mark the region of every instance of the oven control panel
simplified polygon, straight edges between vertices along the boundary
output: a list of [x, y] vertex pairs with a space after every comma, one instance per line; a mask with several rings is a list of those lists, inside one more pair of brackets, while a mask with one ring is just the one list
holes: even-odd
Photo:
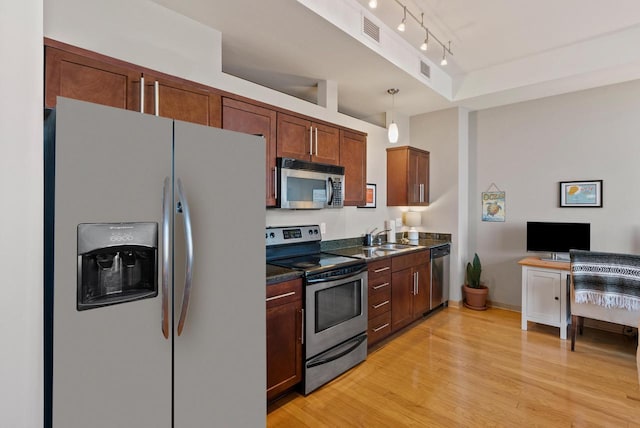
[[305, 226], [294, 226], [272, 227], [267, 227], [265, 233], [266, 245], [269, 246], [288, 244], [303, 243], [321, 241], [322, 237], [319, 225], [307, 225]]

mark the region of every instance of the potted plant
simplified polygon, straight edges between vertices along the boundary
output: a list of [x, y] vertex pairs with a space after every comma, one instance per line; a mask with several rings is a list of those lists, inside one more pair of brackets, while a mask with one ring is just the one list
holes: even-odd
[[480, 260], [476, 252], [472, 263], [467, 263], [466, 272], [467, 280], [463, 287], [465, 294], [464, 306], [471, 309], [478, 310], [487, 310], [486, 302], [488, 293], [488, 288], [480, 283], [480, 278], [482, 269]]

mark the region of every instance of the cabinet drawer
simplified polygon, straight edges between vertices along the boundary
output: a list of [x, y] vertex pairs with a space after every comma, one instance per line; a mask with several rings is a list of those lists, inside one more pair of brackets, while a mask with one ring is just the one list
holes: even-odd
[[391, 276], [390, 271], [387, 275], [379, 276], [373, 279], [369, 278], [368, 283], [369, 295], [380, 293], [383, 293], [387, 291], [391, 288]]
[[394, 272], [415, 266], [429, 261], [430, 255], [430, 250], [427, 250], [415, 252], [408, 254], [404, 255], [396, 256], [391, 259], [392, 263], [392, 271]]
[[373, 344], [386, 337], [391, 333], [391, 314], [392, 313], [388, 312], [370, 320], [368, 324], [368, 345]]
[[384, 260], [376, 261], [368, 263], [368, 279], [370, 283], [378, 278], [388, 275], [391, 271], [391, 259], [386, 259]]
[[386, 292], [382, 292], [373, 294], [369, 294], [368, 309], [368, 318], [372, 319], [382, 314], [391, 310], [391, 290], [387, 287]]
[[266, 301], [267, 309], [284, 304], [302, 300], [302, 279], [295, 279], [297, 280], [286, 281], [281, 283], [270, 285], [266, 287]]

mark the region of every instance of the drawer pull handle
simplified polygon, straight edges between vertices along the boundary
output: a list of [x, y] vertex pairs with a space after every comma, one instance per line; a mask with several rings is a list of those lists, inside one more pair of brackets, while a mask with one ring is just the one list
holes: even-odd
[[390, 269], [390, 267], [388, 266], [383, 268], [377, 269], [376, 270], [375, 268], [374, 273], [379, 273]]
[[387, 300], [379, 304], [371, 306], [373, 307], [373, 309], [377, 309], [385, 305], [389, 304], [389, 300]]
[[377, 286], [372, 286], [373, 290], [377, 290], [384, 287], [388, 286], [390, 284], [387, 282], [384, 283]]
[[374, 328], [373, 331], [375, 333], [389, 326], [389, 323], [385, 323], [385, 324], [377, 328]]
[[290, 292], [275, 296], [267, 298], [266, 301], [268, 302], [274, 300], [283, 298], [291, 296], [297, 294], [295, 293], [297, 292], [294, 291]]

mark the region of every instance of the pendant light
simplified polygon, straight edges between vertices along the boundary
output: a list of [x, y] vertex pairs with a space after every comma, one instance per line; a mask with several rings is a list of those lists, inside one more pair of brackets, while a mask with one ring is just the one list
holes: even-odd
[[399, 133], [397, 124], [395, 123], [393, 115], [394, 115], [395, 103], [395, 96], [399, 91], [399, 89], [392, 88], [387, 91], [392, 97], [392, 109], [391, 111], [392, 115], [392, 119], [391, 123], [388, 128], [388, 139], [390, 143], [397, 143], [399, 137]]

